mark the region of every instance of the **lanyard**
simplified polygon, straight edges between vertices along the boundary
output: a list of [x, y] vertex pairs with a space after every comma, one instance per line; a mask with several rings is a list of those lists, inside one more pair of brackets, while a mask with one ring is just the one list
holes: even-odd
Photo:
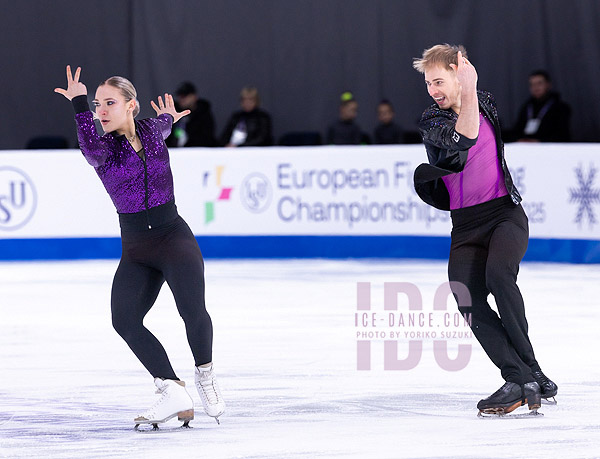
[[[550, 100], [546, 102], [539, 112], [536, 118], [540, 120], [543, 118], [553, 104], [554, 103], [554, 99], [550, 99]], [[533, 116], [533, 105], [534, 104], [530, 103], [527, 108], [527, 118], [532, 120]]]

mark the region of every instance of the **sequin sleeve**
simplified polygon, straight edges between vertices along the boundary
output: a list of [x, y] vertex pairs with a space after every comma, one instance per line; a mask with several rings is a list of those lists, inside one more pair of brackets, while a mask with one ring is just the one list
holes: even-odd
[[155, 118], [156, 124], [164, 140], [171, 134], [172, 127], [173, 123], [173, 119], [172, 115], [168, 114], [162, 114]]
[[98, 135], [93, 119], [92, 112], [89, 110], [75, 114], [75, 118], [77, 126], [77, 132], [80, 150], [90, 165], [97, 167], [104, 164], [109, 153], [109, 150], [103, 138]]
[[454, 113], [447, 110], [441, 110], [436, 107], [425, 110], [419, 123], [419, 129], [422, 135], [424, 142], [439, 148], [458, 151], [468, 149], [475, 145], [477, 138], [473, 139], [468, 138], [457, 132], [455, 128], [458, 116]]

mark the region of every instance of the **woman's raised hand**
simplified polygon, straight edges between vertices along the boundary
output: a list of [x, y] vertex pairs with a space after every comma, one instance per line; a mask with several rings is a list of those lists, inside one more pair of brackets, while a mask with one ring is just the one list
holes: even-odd
[[54, 92], [61, 94], [71, 101], [75, 96], [83, 95], [87, 95], [87, 89], [85, 85], [79, 81], [81, 71], [81, 67], [77, 67], [74, 77], [72, 74], [70, 65], [67, 65], [66, 69], [67, 81], [67, 89], [57, 88], [54, 89]]
[[189, 115], [192, 112], [188, 109], [181, 112], [177, 112], [175, 106], [173, 98], [170, 94], [166, 93], [164, 95], [164, 103], [161, 96], [158, 97], [158, 105], [153, 101], [151, 101], [151, 105], [156, 112], [157, 116], [163, 114], [169, 114], [174, 118], [173, 123], [175, 123], [180, 119], [185, 116]]

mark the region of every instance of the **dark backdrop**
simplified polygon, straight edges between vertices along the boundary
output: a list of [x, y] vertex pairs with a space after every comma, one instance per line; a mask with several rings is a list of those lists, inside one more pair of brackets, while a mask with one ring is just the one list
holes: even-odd
[[259, 87], [263, 107], [273, 115], [275, 137], [292, 130], [316, 130], [322, 132], [337, 116], [339, 93], [350, 89], [360, 102], [358, 123], [370, 134], [376, 124], [375, 107], [383, 96], [394, 103], [400, 125], [411, 131], [425, 106], [430, 103], [421, 75], [412, 69], [411, 62], [423, 49], [439, 42], [464, 43], [479, 74], [479, 87], [494, 92], [504, 126], [513, 124], [517, 110], [527, 96], [527, 76], [532, 69], [545, 68], [552, 74], [555, 87], [573, 108], [572, 130], [575, 141], [599, 141], [600, 73], [600, 2], [596, 0], [514, 0], [492, 1], [470, 0], [197, 0], [109, 0], [99, 1], [67, 0], [0, 0], [1, 59], [0, 96], [0, 149], [23, 148], [30, 137], [49, 134], [66, 136], [74, 147], [75, 137], [71, 105], [52, 91], [55, 86], [65, 86], [64, 65], [83, 66], [82, 80], [92, 95], [98, 82], [116, 73], [132, 79], [138, 90], [143, 116], [154, 115], [148, 101], [166, 91], [172, 92], [182, 80], [189, 79], [197, 85], [202, 96], [212, 101], [219, 134], [231, 112], [238, 108], [239, 89], [248, 83]]

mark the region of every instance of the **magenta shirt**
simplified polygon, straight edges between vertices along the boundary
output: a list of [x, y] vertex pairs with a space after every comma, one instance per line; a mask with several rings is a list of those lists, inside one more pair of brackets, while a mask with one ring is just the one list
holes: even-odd
[[467, 207], [482, 203], [508, 194], [505, 184], [504, 175], [499, 163], [494, 129], [490, 121], [480, 113], [480, 125], [479, 134], [476, 144], [469, 149], [467, 161], [462, 172], [441, 177], [449, 192], [451, 210]]

